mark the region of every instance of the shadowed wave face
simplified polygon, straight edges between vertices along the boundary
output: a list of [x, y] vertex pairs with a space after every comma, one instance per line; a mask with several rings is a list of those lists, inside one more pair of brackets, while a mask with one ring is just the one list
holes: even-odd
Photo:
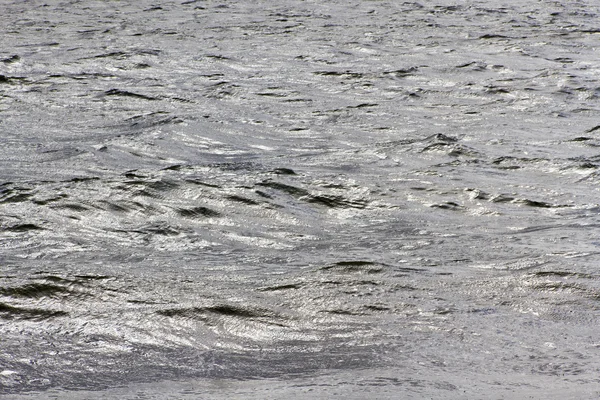
[[600, 292], [597, 188], [600, 138], [597, 2], [466, 1], [458, 5], [444, 0], [422, 2], [324, 1], [168, 1], [142, 2], [4, 2], [0, 17], [0, 398], [183, 398], [445, 398], [598, 398], [600, 358], [597, 332]]

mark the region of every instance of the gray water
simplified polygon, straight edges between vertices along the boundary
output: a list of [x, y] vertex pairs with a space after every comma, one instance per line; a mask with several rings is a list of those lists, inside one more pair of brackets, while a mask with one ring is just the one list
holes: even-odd
[[600, 4], [597, 0], [551, 1], [300, 1], [1, 1], [0, 11], [0, 398], [198, 399], [203, 398], [489, 399], [520, 398], [592, 399], [600, 397], [600, 201]]

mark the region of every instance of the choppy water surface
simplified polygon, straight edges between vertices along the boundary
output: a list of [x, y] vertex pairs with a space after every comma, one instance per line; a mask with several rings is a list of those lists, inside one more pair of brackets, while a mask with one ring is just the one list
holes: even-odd
[[600, 393], [600, 225], [598, 191], [600, 180], [600, 14], [598, 1], [308, 1], [143, 1], [132, 2], [76, 1], [1, 1], [0, 9], [0, 393], [9, 398], [329, 398], [597, 398]]

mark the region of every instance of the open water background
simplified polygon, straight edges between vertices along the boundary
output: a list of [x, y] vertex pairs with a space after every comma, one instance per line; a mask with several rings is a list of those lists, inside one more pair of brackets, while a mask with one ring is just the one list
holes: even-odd
[[600, 395], [600, 169], [600, 2], [595, 0], [551, 1], [265, 1], [0, 1], [0, 398], [111, 398], [118, 399], [277, 398], [417, 399], [596, 398]]

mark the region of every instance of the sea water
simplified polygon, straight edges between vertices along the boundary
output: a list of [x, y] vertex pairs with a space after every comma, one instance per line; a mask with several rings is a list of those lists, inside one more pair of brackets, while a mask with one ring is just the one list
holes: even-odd
[[567, 1], [300, 1], [1, 1], [0, 6], [0, 396], [7, 398], [220, 399], [240, 398], [453, 399], [554, 398], [592, 399], [600, 396], [600, 200], [600, 1]]

